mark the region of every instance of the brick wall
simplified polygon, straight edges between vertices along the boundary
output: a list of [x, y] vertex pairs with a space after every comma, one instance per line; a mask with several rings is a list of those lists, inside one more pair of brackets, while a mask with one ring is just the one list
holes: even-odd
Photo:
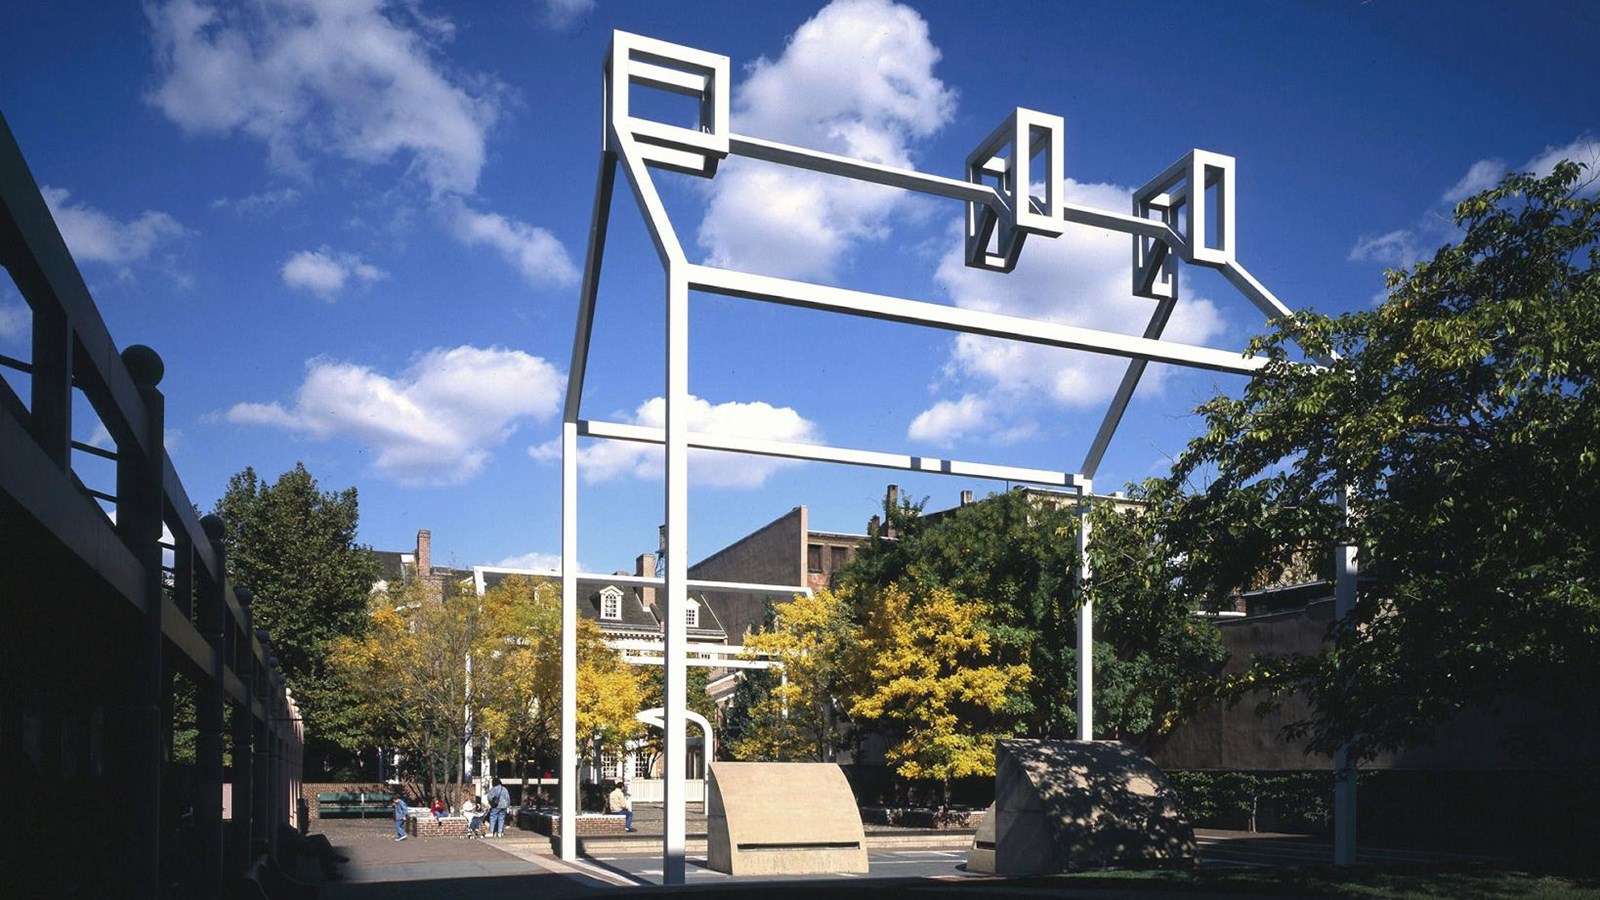
[[[624, 815], [586, 813], [577, 815], [576, 831], [579, 836], [626, 834]], [[523, 809], [516, 811], [516, 823], [519, 828], [554, 837], [560, 836], [560, 818], [552, 811]]]
[[[807, 509], [800, 506], [689, 568], [688, 577], [696, 579], [757, 583], [796, 585], [805, 577], [807, 520]], [[741, 643], [746, 630], [757, 631], [763, 626], [767, 598], [763, 595], [719, 593], [713, 599], [731, 645]]]

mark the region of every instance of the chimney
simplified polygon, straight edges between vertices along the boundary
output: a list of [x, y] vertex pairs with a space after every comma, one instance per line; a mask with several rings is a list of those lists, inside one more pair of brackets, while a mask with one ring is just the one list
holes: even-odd
[[974, 502], [974, 492], [971, 490], [963, 490], [960, 494], [960, 506], [964, 507], [970, 505]]
[[883, 531], [883, 537], [892, 540], [897, 537], [893, 517], [899, 505], [898, 492], [898, 485], [891, 484], [887, 487], [885, 503], [885, 525]]
[[[635, 576], [654, 577], [656, 573], [655, 568], [656, 558], [654, 554], [644, 553], [637, 556]], [[654, 587], [641, 585], [638, 589], [641, 602], [645, 607], [655, 611], [655, 601], [656, 593]]]
[[419, 530], [417, 537], [417, 543], [415, 556], [416, 576], [419, 580], [428, 578], [431, 574], [431, 534], [429, 530]]
[[870, 518], [867, 529], [868, 535], [875, 538], [878, 536], [882, 525], [881, 517], [875, 514]]

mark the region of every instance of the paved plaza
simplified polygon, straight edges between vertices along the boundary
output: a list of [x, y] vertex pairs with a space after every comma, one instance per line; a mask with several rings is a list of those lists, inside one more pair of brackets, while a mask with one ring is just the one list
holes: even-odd
[[[679, 888], [661, 888], [660, 808], [642, 805], [636, 812], [637, 834], [595, 843], [596, 850], [571, 863], [557, 859], [546, 836], [512, 828], [500, 839], [414, 838], [396, 843], [389, 819], [318, 821], [314, 826], [351, 860], [341, 868], [343, 879], [323, 885], [322, 896], [331, 900], [359, 900], [470, 897], [477, 900], [532, 896], [562, 898], [645, 889], [671, 893], [712, 891], [743, 894], [759, 890], [768, 900], [781, 896], [841, 896], [869, 892], [902, 895], [955, 890], [971, 896], [1010, 894], [1005, 880], [966, 872], [963, 836], [930, 831], [919, 841], [904, 829], [869, 828], [870, 872], [865, 875], [794, 876], [785, 878], [735, 878], [706, 869], [703, 843], [704, 816], [690, 814], [687, 884]], [[1198, 830], [1203, 868], [1254, 868], [1325, 865], [1331, 858], [1331, 845], [1305, 836]], [[1361, 864], [1384, 865], [1468, 860], [1443, 854], [1366, 848], [1357, 858]]]

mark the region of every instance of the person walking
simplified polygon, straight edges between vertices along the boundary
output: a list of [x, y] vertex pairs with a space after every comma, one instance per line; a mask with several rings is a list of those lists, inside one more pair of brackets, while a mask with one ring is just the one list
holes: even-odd
[[494, 778], [492, 788], [488, 795], [487, 801], [490, 808], [489, 815], [489, 823], [490, 837], [503, 837], [506, 813], [510, 803], [509, 791], [504, 787], [499, 778]]
[[393, 799], [394, 817], [396, 834], [395, 841], [404, 841], [408, 836], [406, 829], [406, 821], [409, 813], [408, 806], [400, 795], [396, 794]]

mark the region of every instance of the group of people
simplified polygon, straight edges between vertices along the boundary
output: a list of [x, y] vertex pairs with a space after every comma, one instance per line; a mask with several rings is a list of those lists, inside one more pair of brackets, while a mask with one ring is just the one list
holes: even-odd
[[[463, 801], [460, 814], [468, 820], [463, 837], [468, 839], [485, 837], [498, 838], [504, 835], [506, 814], [510, 806], [510, 794], [499, 778], [494, 778], [487, 798]], [[393, 800], [396, 836], [395, 841], [407, 840], [406, 821], [409, 816], [409, 807], [400, 795], [396, 794]], [[434, 799], [429, 811], [438, 819], [444, 818], [448, 812], [441, 799]], [[487, 833], [482, 832], [486, 825]]]

